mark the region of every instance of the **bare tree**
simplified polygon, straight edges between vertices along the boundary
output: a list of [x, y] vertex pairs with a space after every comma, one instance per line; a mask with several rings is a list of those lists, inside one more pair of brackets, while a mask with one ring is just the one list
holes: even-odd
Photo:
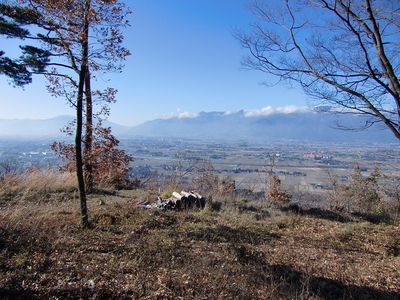
[[262, 71], [276, 76], [281, 80], [299, 84], [307, 95], [318, 105], [334, 105], [335, 112], [365, 115], [365, 124], [356, 129], [365, 129], [376, 123], [383, 123], [400, 141], [400, 86], [398, 73], [400, 66], [400, 42], [400, 5], [398, 1], [382, 0], [286, 0], [279, 1], [250, 0], [248, 10], [258, 18], [247, 31], [238, 29], [235, 34], [242, 46], [248, 49], [250, 53], [243, 61], [244, 67]]
[[16, 158], [14, 157], [10, 157], [12, 158], [6, 158], [1, 161], [0, 162], [0, 175], [5, 174], [11, 174], [15, 173], [20, 169], [22, 165], [20, 161]]
[[199, 157], [191, 155], [185, 151], [179, 151], [173, 155], [173, 164], [165, 166], [165, 170], [169, 172], [168, 173], [166, 185], [170, 188], [175, 189], [182, 188], [185, 183], [189, 179], [185, 176], [196, 170], [196, 166], [200, 164], [201, 160]]

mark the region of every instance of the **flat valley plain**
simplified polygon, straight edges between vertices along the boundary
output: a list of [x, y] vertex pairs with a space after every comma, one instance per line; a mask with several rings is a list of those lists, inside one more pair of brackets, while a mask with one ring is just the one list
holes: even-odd
[[[350, 178], [355, 164], [358, 164], [363, 175], [367, 176], [378, 166], [383, 174], [395, 177], [400, 176], [400, 145], [395, 143], [391, 144], [321, 143], [313, 143], [294, 141], [260, 141], [200, 139], [188, 138], [135, 137], [121, 139], [120, 147], [133, 156], [132, 171], [132, 177], [145, 178], [149, 173], [156, 174], [160, 182], [163, 178], [185, 172], [186, 182], [198, 175], [197, 169], [202, 161], [209, 161], [219, 176], [234, 180], [236, 189], [258, 192], [266, 191], [270, 173], [278, 175], [281, 180], [283, 189], [292, 193], [298, 198], [304, 197], [309, 198], [309, 194], [324, 196], [332, 187], [333, 177], [345, 184]], [[54, 141], [48, 138], [34, 140], [30, 139], [0, 139], [0, 161], [11, 161], [15, 168], [25, 168], [33, 165], [43, 168], [47, 167], [56, 168], [62, 161], [51, 152], [49, 145]]]
[[[342, 144], [310, 143], [291, 141], [268, 142], [264, 141], [253, 142], [243, 141], [225, 141], [186, 139], [139, 138], [134, 140], [122, 140], [123, 147], [134, 157], [133, 172], [139, 174], [145, 170], [154, 170], [161, 177], [167, 176], [179, 168], [183, 169], [190, 167], [190, 159], [196, 158], [211, 162], [217, 174], [230, 178], [235, 181], [235, 189], [251, 190], [255, 192], [266, 191], [270, 173], [278, 175], [282, 182], [282, 188], [296, 194], [298, 198], [303, 194], [323, 195], [332, 188], [333, 177], [344, 184], [349, 180], [355, 165], [359, 165], [361, 171], [364, 176], [368, 176], [377, 166], [383, 174], [390, 176], [400, 176], [400, 144]], [[188, 176], [196, 176], [195, 172], [188, 172]]]

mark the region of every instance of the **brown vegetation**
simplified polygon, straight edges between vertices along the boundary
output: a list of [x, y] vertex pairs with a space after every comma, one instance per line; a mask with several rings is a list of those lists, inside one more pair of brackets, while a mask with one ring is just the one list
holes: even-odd
[[287, 192], [282, 190], [281, 187], [281, 179], [276, 175], [272, 175], [270, 179], [270, 185], [269, 189], [265, 194], [265, 196], [268, 201], [273, 204], [280, 205], [285, 204], [290, 202], [291, 196]]
[[[85, 182], [89, 193], [95, 188], [100, 189], [106, 187], [118, 188], [127, 186], [127, 174], [129, 170], [129, 165], [133, 160], [132, 156], [128, 154], [124, 150], [117, 148], [120, 142], [116, 137], [111, 134], [111, 128], [103, 128], [100, 121], [93, 131], [94, 133], [90, 151], [84, 152], [83, 157], [86, 167], [90, 165], [90, 172], [86, 172]], [[60, 156], [64, 164], [59, 167], [60, 172], [64, 172], [71, 173], [76, 172], [75, 149], [75, 145], [62, 142], [55, 142], [50, 146], [56, 155]]]
[[[15, 179], [13, 189], [3, 184], [0, 186], [1, 202], [0, 239], [0, 298], [5, 299], [400, 299], [400, 229], [398, 224], [374, 224], [358, 216], [319, 209], [275, 209], [258, 200], [232, 193], [214, 197], [204, 210], [182, 211], [147, 210], [137, 207], [136, 203], [145, 200], [155, 200], [157, 194], [146, 190], [121, 191], [114, 195], [92, 195], [88, 202], [92, 228], [81, 230], [75, 189], [54, 188], [51, 183], [57, 181], [42, 174], [41, 188], [23, 186]], [[29, 192], [36, 197], [26, 197]]]

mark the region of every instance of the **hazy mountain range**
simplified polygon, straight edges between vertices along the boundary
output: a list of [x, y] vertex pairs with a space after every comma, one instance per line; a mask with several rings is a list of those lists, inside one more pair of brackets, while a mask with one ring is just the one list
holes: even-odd
[[[0, 119], [0, 137], [22, 137], [26, 138], [49, 137], [53, 138], [61, 137], [65, 137], [65, 133], [60, 131], [70, 122], [74, 120], [74, 116], [63, 115], [48, 119]], [[123, 133], [128, 130], [129, 127], [126, 127], [106, 121], [104, 123], [105, 126], [111, 126], [113, 129], [113, 133], [119, 134]]]
[[[188, 137], [200, 138], [237, 139], [293, 140], [315, 142], [398, 142], [389, 130], [382, 130], [377, 126], [365, 131], [346, 131], [335, 129], [338, 116], [330, 113], [313, 111], [303, 110], [282, 111], [276, 110], [271, 112], [255, 113], [251, 110], [243, 110], [235, 113], [217, 112], [202, 112], [197, 114], [178, 116], [167, 119], [158, 119], [146, 122], [140, 125], [132, 127], [123, 126], [105, 121], [104, 126], [111, 126], [113, 134], [120, 138], [139, 136]], [[0, 119], [0, 136], [29, 137], [45, 136], [50, 137], [61, 137], [60, 128], [64, 127], [74, 117], [70, 116], [60, 116], [54, 118], [42, 120], [24, 119]], [[363, 117], [352, 114], [340, 115], [340, 123], [349, 126], [357, 126], [364, 123]]]

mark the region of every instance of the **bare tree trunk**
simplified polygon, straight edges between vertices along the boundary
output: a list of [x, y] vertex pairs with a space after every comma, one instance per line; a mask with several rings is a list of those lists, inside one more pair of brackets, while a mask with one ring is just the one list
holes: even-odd
[[88, 228], [89, 226], [87, 204], [85, 185], [82, 152], [82, 139], [83, 117], [83, 101], [84, 87], [87, 76], [88, 52], [88, 41], [89, 25], [88, 18], [90, 6], [90, 0], [85, 0], [85, 10], [83, 30], [85, 36], [82, 45], [82, 59], [79, 78], [77, 101], [77, 115], [76, 134], [75, 138], [76, 172], [78, 183], [79, 196], [80, 200], [81, 216], [81, 223], [83, 228]]
[[82, 119], [83, 111], [83, 80], [86, 72], [84, 68], [81, 69], [77, 101], [77, 121], [76, 128], [75, 145], [76, 167], [76, 172], [78, 183], [78, 188], [80, 201], [81, 215], [81, 223], [83, 228], [87, 228], [89, 225], [88, 219], [87, 204], [84, 175], [83, 167], [82, 148], [82, 139], [81, 141], [83, 124]]
[[93, 113], [92, 104], [91, 87], [90, 83], [91, 79], [88, 65], [86, 68], [85, 87], [86, 111], [86, 116], [85, 127], [86, 129], [84, 143], [84, 147], [83, 151], [85, 159], [85, 165], [84, 163], [86, 174], [85, 173], [86, 182], [86, 190], [90, 193], [93, 189], [93, 168], [92, 159], [91, 154], [92, 156], [93, 129]]

